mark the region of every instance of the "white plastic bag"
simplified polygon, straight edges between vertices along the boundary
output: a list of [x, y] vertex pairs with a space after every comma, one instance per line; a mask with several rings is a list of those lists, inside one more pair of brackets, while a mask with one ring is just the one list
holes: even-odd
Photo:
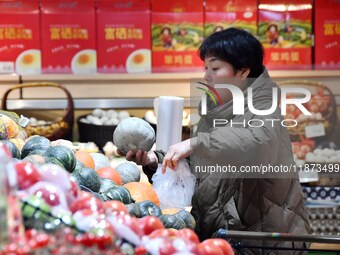
[[196, 177], [190, 172], [189, 164], [184, 160], [180, 160], [177, 167], [175, 171], [167, 168], [165, 174], [162, 173], [161, 165], [159, 165], [157, 170], [152, 178], [153, 184], [153, 188], [156, 192], [158, 196], [160, 201], [160, 205], [161, 209], [170, 208], [176, 208], [183, 209], [191, 205], [192, 194], [194, 193]]

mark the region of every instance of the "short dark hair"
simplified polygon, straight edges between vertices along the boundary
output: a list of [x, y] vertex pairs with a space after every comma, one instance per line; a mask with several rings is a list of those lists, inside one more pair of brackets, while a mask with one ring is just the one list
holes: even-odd
[[215, 57], [232, 65], [235, 73], [239, 70], [246, 68], [250, 68], [249, 78], [256, 78], [260, 76], [263, 71], [263, 49], [262, 45], [253, 35], [246, 31], [242, 29], [234, 28], [229, 28], [212, 34], [205, 39], [199, 49], [199, 55], [203, 62], [205, 58], [211, 56]]
[[166, 26], [162, 28], [160, 34], [164, 34], [162, 33], [166, 30], [168, 30], [168, 31], [171, 35], [171, 31], [172, 32], [170, 27], [168, 27]]

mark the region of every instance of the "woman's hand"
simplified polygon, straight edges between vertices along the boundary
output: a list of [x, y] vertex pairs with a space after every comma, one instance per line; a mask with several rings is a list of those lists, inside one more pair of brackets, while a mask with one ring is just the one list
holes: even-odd
[[175, 170], [178, 164], [178, 161], [187, 157], [192, 154], [197, 145], [197, 137], [189, 139], [188, 139], [174, 145], [170, 146], [169, 150], [165, 156], [163, 160], [162, 167], [162, 173], [165, 173], [166, 169], [166, 167], [168, 167], [173, 170]]
[[[128, 161], [132, 161], [136, 163], [137, 165], [148, 166], [153, 169], [157, 169], [158, 163], [158, 159], [154, 152], [152, 151], [146, 152], [139, 149], [135, 154], [132, 150], [128, 151], [128, 152], [125, 156]], [[119, 154], [122, 154], [120, 153], [122, 152], [118, 151]]]

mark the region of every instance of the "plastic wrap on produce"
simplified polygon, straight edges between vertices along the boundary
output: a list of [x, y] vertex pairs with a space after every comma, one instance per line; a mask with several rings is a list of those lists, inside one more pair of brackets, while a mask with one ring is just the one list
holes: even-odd
[[162, 96], [155, 99], [154, 104], [155, 111], [157, 119], [157, 124], [156, 145], [156, 149], [159, 150], [168, 151], [170, 146], [177, 143], [181, 141], [182, 131], [183, 106], [184, 99], [179, 97], [169, 96]]

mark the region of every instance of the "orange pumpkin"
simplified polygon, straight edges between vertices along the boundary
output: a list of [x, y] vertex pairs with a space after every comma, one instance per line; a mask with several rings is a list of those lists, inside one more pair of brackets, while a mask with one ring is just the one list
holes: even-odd
[[3, 139], [7, 139], [14, 138], [18, 135], [20, 130], [19, 127], [15, 121], [9, 117], [3, 114], [2, 113], [0, 117], [1, 133], [3, 133], [3, 136], [7, 136], [8, 137], [3, 137]]
[[116, 184], [121, 186], [122, 184], [122, 180], [119, 174], [114, 168], [108, 167], [103, 167], [95, 171], [97, 172], [97, 173], [100, 177], [109, 179], [115, 182]]
[[141, 202], [147, 200], [151, 201], [152, 202], [158, 206], [160, 206], [160, 202], [158, 197], [156, 193], [152, 188], [151, 186], [145, 183], [139, 182], [131, 182], [124, 185], [124, 187], [128, 189], [130, 193], [132, 198], [137, 202]]
[[90, 168], [95, 169], [95, 163], [90, 153], [86, 151], [76, 151], [75, 154], [76, 159], [83, 163], [86, 167]]
[[13, 143], [17, 146], [19, 150], [21, 150], [25, 143], [26, 142], [22, 139], [18, 138], [13, 138], [9, 140], [9, 141]]

